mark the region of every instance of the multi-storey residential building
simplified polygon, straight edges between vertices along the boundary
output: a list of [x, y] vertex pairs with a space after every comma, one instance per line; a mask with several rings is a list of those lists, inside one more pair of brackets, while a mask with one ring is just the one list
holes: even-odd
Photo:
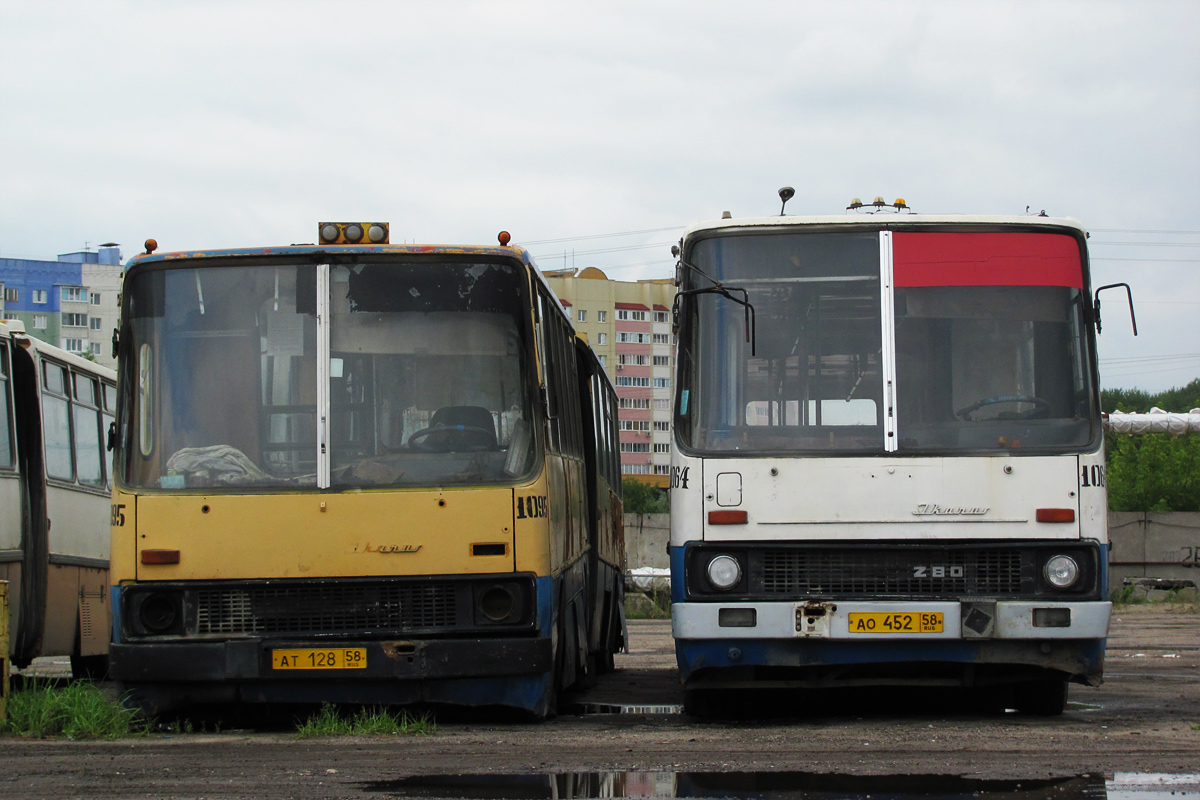
[[580, 270], [546, 271], [545, 277], [571, 315], [576, 330], [585, 336], [613, 380], [619, 399], [620, 450], [623, 473], [662, 487], [668, 486], [670, 467], [672, 382], [674, 378], [674, 344], [669, 314], [676, 289], [671, 279], [626, 282], [611, 280], [597, 267]]
[[0, 258], [0, 316], [7, 319], [21, 319], [30, 335], [80, 355], [89, 355], [105, 366], [116, 367], [110, 351], [112, 336], [119, 314], [119, 297], [122, 271], [119, 245], [111, 243], [100, 246], [98, 252], [86, 251], [59, 255], [56, 261], [28, 259]]

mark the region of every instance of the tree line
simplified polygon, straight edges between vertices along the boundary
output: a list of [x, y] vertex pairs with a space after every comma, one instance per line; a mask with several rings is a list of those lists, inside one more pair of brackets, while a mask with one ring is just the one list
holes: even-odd
[[[1109, 510], [1151, 512], [1200, 511], [1200, 435], [1173, 436], [1166, 434], [1129, 435], [1107, 432], [1106, 439]], [[1102, 390], [1102, 410], [1106, 412], [1147, 413], [1154, 406], [1170, 412], [1183, 412], [1200, 407], [1200, 378], [1184, 386], [1155, 394], [1136, 389]], [[629, 478], [623, 481], [626, 513], [666, 513], [670, 508], [667, 492]]]
[[[1200, 435], [1172, 436], [1168, 434], [1129, 435], [1106, 432], [1108, 497], [1110, 510], [1147, 512], [1200, 511]], [[1102, 410], [1106, 412], [1147, 413], [1153, 406], [1172, 412], [1183, 412], [1200, 407], [1200, 378], [1184, 386], [1155, 394], [1135, 389], [1102, 390]]]

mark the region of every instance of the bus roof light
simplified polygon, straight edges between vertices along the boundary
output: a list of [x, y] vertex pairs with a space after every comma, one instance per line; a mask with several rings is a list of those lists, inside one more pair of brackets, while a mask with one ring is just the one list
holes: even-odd
[[852, 199], [852, 200], [847, 208], [847, 210], [857, 209], [863, 206], [861, 199], [856, 197]]
[[144, 245], [146, 254], [151, 254], [158, 248], [158, 244], [156, 240], [152, 238], [146, 240]]
[[794, 187], [786, 186], [778, 189], [778, 194], [781, 200], [781, 207], [780, 216], [784, 215], [784, 209], [787, 203], [795, 194]]
[[503, 230], [498, 233], [497, 239], [499, 243], [502, 247], [508, 246], [511, 239], [511, 234], [507, 231]]
[[892, 206], [898, 210], [903, 209], [907, 209], [908, 207], [904, 199], [902, 198], [897, 198]]
[[371, 244], [388, 244], [390, 232], [388, 223], [380, 222], [365, 223], [351, 222], [322, 222], [318, 224], [320, 244], [355, 244], [362, 243], [365, 237]]

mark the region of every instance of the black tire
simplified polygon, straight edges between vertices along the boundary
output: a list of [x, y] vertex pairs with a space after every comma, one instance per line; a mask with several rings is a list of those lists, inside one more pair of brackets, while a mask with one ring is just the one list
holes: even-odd
[[731, 720], [741, 719], [753, 714], [755, 693], [743, 690], [697, 689], [684, 691], [684, 714], [702, 719]]
[[102, 681], [107, 678], [109, 667], [109, 659], [107, 654], [84, 656], [72, 654], [70, 660], [73, 678], [77, 680]]
[[685, 690], [683, 707], [685, 715], [706, 719], [712, 716], [713, 708], [712, 690]]
[[1015, 687], [1013, 692], [1014, 706], [1020, 713], [1036, 716], [1060, 716], [1067, 706], [1068, 684], [1065, 679], [1051, 678], [1043, 680], [1020, 684]]

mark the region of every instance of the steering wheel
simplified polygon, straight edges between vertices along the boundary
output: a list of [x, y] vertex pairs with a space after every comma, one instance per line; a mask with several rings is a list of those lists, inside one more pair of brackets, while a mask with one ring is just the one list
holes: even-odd
[[482, 428], [466, 425], [429, 427], [415, 432], [409, 437], [408, 445], [411, 449], [423, 452], [478, 452], [492, 450], [494, 446], [493, 433]]
[[1051, 402], [1038, 397], [1026, 395], [1002, 395], [982, 399], [955, 412], [957, 418], [964, 421], [976, 421], [971, 417], [972, 413], [986, 406], [1005, 403], [1022, 403], [1031, 404], [1035, 407], [1025, 412], [1020, 412], [1011, 416], [997, 417], [1001, 419], [1034, 419], [1049, 416], [1052, 410]]

